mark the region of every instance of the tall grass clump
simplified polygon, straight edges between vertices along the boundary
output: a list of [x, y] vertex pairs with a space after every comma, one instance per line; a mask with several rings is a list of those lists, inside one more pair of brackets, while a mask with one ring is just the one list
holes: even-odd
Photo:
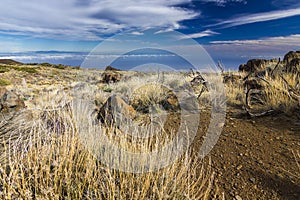
[[[212, 194], [213, 180], [213, 171], [201, 160], [187, 152], [172, 164], [156, 171], [139, 173], [126, 172], [108, 167], [88, 146], [83, 138], [87, 135], [110, 135], [114, 133], [93, 119], [88, 104], [73, 102], [58, 108], [47, 108], [35, 110], [26, 110], [11, 120], [0, 124], [1, 157], [0, 164], [0, 199], [7, 199], [210, 199], [216, 197]], [[117, 154], [110, 154], [111, 159], [118, 159]], [[133, 153], [141, 150], [132, 148]], [[132, 164], [128, 162], [128, 170]]]
[[[266, 99], [266, 105], [272, 109], [278, 111], [289, 113], [295, 110], [300, 104], [300, 99], [296, 99], [291, 96], [290, 91], [290, 87], [296, 88], [297, 82], [299, 78], [300, 77], [296, 74], [292, 74], [288, 73], [287, 74], [283, 74], [282, 77], [278, 76], [274, 78], [272, 78], [267, 76], [266, 79], [268, 82], [263, 84], [265, 84]], [[298, 92], [300, 95], [300, 91], [298, 87]]]

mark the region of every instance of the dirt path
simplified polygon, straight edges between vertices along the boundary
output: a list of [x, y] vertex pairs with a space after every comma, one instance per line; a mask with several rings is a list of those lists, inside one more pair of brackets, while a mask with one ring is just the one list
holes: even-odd
[[[216, 179], [219, 187], [225, 194], [226, 199], [300, 199], [300, 182], [299, 177], [300, 171], [295, 160], [292, 150], [300, 150], [300, 118], [295, 116], [276, 115], [250, 119], [242, 114], [238, 116], [236, 110], [229, 109], [222, 134], [214, 148], [210, 153], [212, 160], [212, 166], [217, 174]], [[208, 115], [204, 118], [210, 117]]]

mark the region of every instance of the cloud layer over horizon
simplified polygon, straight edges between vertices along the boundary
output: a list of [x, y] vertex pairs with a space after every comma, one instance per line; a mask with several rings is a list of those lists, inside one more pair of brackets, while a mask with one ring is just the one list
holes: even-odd
[[[0, 43], [1, 47], [0, 52], [5, 53], [12, 53], [38, 51], [49, 51], [54, 50], [76, 52], [90, 52], [102, 41], [114, 40], [110, 37], [125, 32], [130, 33], [129, 39], [144, 35], [145, 31], [155, 27], [155, 34], [176, 31], [183, 34], [176, 39], [183, 41], [191, 38], [207, 49], [215, 61], [221, 58], [229, 60], [251, 56], [275, 56], [282, 55], [287, 51], [300, 49], [300, 0], [289, 0], [285, 1], [273, 0], [256, 1], [244, 0], [126, 0], [119, 1], [103, 0], [29, 0], [25, 1], [13, 0], [2, 0], [0, 10]], [[119, 43], [115, 42], [115, 46], [107, 51], [118, 47]], [[161, 45], [161, 41], [150, 41]]]
[[147, 0], [137, 1], [131, 0], [117, 1], [101, 0], [103, 1], [91, 0], [84, 1], [74, 0], [65, 0], [67, 1], [55, 0], [50, 1], [42, 0], [30, 0], [24, 1], [6, 0], [2, 0], [1, 4], [6, 6], [0, 6], [0, 33], [10, 35], [21, 35], [34, 37], [75, 40], [77, 39], [84, 40], [99, 40], [103, 39], [103, 35], [116, 33], [120, 31], [137, 28], [140, 29], [154, 28], [156, 27], [168, 29], [176, 29], [180, 28], [180, 21], [192, 19], [200, 14], [191, 10], [186, 9], [176, 6], [181, 4], [191, 2], [186, 0], [176, 0], [172, 1], [164, 0]]

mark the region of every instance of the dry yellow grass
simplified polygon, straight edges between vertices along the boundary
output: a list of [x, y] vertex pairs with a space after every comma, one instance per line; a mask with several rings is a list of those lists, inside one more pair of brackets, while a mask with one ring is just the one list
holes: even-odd
[[[282, 79], [279, 74], [274, 77], [268, 76], [264, 77], [264, 80], [260, 80], [260, 83], [263, 87], [264, 95], [260, 97], [264, 100], [264, 104], [255, 106], [259, 110], [272, 110], [281, 112], [288, 113], [295, 111], [295, 109], [299, 108], [300, 103], [300, 99], [296, 99], [291, 97], [289, 93], [289, 89], [288, 85], [294, 87], [296, 86], [299, 77], [295, 74], [286, 74], [282, 73]], [[225, 87], [226, 89], [227, 103], [230, 105], [242, 107], [246, 102], [246, 92], [243, 85], [243, 80], [238, 83], [227, 83]], [[244, 78], [245, 74], [241, 74], [237, 72], [233, 74], [238, 74], [243, 76]], [[299, 88], [298, 89], [298, 93], [300, 93]]]
[[266, 94], [266, 100], [267, 104], [271, 109], [280, 111], [288, 113], [293, 111], [297, 108], [299, 103], [300, 103], [298, 100], [294, 99], [290, 96], [289, 91], [288, 85], [293, 87], [296, 85], [298, 76], [295, 74], [283, 74], [284, 79], [288, 82], [286, 83], [280, 76], [276, 76], [275, 79], [269, 78], [271, 77], [266, 77], [266, 80], [270, 83], [266, 85], [266, 90], [265, 88]]
[[[34, 116], [25, 112], [14, 120], [1, 127], [1, 144], [0, 187], [0, 199], [7, 199], [209, 199], [215, 197], [212, 193], [212, 187], [216, 193], [217, 191], [213, 184], [213, 173], [208, 165], [205, 165], [203, 161], [191, 156], [188, 152], [171, 165], [154, 172], [136, 173], [123, 172], [117, 169], [110, 169], [92, 154], [78, 134], [81, 126], [85, 127], [88, 135], [93, 130], [102, 131], [101, 125], [93, 123], [87, 115], [89, 111], [85, 105], [77, 106], [69, 106], [59, 109], [36, 110]], [[118, 155], [109, 155], [116, 160]], [[130, 161], [127, 169], [131, 167]]]

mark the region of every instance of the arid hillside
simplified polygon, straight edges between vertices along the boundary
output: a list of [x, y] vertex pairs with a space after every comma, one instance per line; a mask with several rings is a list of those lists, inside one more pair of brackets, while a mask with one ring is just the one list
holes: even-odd
[[[45, 63], [39, 64], [24, 64], [12, 61], [0, 61], [0, 152], [0, 198], [6, 199], [180, 199], [299, 199], [300, 195], [300, 83], [299, 52], [288, 52], [282, 61], [275, 59], [269, 60], [253, 59], [239, 67], [239, 71], [227, 72], [220, 66], [220, 73], [216, 74], [201, 73], [196, 71], [182, 72], [158, 72], [146, 73], [120, 70], [108, 65], [105, 71]], [[172, 160], [173, 152], [159, 155], [147, 168], [137, 168], [148, 161], [129, 158], [123, 162], [118, 152], [98, 145], [107, 138], [117, 147], [139, 154], [147, 152], [160, 152], [168, 142], [187, 138], [191, 139], [187, 149], [178, 159]], [[223, 123], [216, 124], [222, 128], [216, 142], [209, 154], [202, 159], [198, 156], [209, 129], [213, 116], [225, 113]], [[155, 169], [160, 157], [171, 164]], [[212, 95], [213, 89], [221, 86], [224, 95]], [[106, 164], [120, 159], [121, 164], [113, 168]], [[176, 134], [183, 127], [186, 132], [182, 135]], [[191, 130], [195, 130], [194, 137]]]

